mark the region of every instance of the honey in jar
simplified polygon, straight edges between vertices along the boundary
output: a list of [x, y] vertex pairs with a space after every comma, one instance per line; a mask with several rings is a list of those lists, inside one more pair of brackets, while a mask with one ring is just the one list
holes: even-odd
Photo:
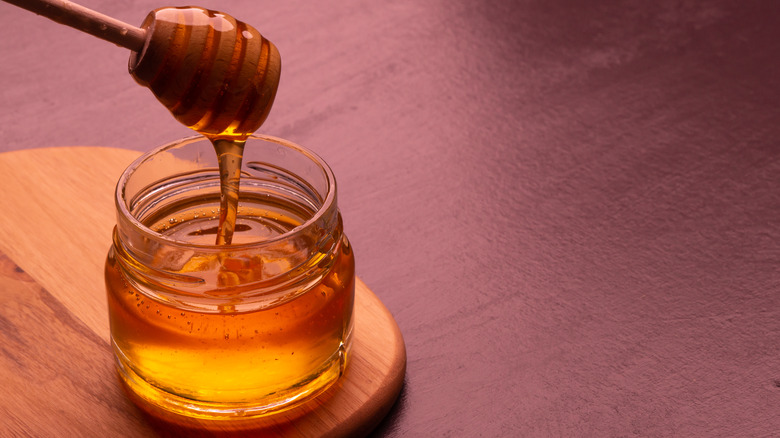
[[210, 140], [200, 137], [178, 142], [143, 155], [122, 174], [116, 190], [117, 225], [106, 265], [106, 277], [112, 340], [121, 378], [130, 390], [146, 401], [171, 412], [208, 419], [224, 419], [259, 416], [287, 409], [323, 391], [345, 371], [350, 345], [355, 284], [353, 252], [343, 230], [337, 206], [335, 179], [326, 164], [313, 153], [288, 141], [256, 135], [246, 140], [240, 184], [241, 194], [231, 244], [214, 245], [220, 222], [220, 171]]

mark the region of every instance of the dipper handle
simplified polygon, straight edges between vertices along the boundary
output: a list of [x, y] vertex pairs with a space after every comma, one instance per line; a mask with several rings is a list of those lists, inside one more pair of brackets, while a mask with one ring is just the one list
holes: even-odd
[[197, 7], [170, 7], [157, 9], [149, 13], [140, 28], [122, 22], [66, 0], [2, 0], [131, 50], [129, 69], [132, 76], [138, 83], [149, 88], [181, 123], [211, 138], [244, 138], [258, 129], [266, 119], [274, 100], [280, 79], [281, 59], [277, 48], [254, 28], [226, 14]]
[[2, 0], [50, 19], [58, 23], [63, 24], [133, 51], [142, 51], [146, 38], [146, 31], [67, 0]]

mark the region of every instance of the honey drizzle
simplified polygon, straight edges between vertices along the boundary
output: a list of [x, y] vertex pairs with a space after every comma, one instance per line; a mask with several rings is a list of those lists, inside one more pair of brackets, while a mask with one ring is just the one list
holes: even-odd
[[245, 140], [210, 139], [218, 156], [220, 180], [220, 211], [216, 245], [230, 245], [234, 234], [238, 208], [241, 167]]

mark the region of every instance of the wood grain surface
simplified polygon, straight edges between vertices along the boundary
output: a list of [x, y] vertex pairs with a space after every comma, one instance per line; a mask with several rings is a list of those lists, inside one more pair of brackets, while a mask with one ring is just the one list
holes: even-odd
[[[391, 408], [402, 387], [406, 362], [404, 340], [395, 322], [381, 302], [359, 278], [356, 283], [354, 338], [349, 369], [339, 383], [311, 402], [281, 414], [257, 420], [230, 423], [198, 421], [175, 417], [142, 403], [143, 413], [126, 400], [114, 373], [102, 266], [112, 238], [114, 185], [123, 169], [139, 155], [136, 151], [90, 147], [24, 149], [0, 154], [0, 204], [14, 208], [0, 210], [0, 285], [4, 304], [0, 313], [0, 377], [4, 390], [0, 405], [0, 436], [244, 436], [331, 437], [363, 436], [370, 432]], [[59, 165], [71, 170], [65, 175], [47, 171]]]
[[[355, 249], [358, 273], [390, 310], [404, 334], [409, 361], [402, 397], [375, 434], [384, 437], [492, 437], [601, 436], [770, 437], [780, 431], [780, 276], [780, 2], [716, 0], [601, 1], [548, 0], [338, 2], [203, 0], [198, 5], [223, 10], [255, 26], [279, 48], [283, 61], [279, 94], [262, 131], [306, 146], [320, 153], [335, 171], [346, 231]], [[92, 144], [142, 151], [191, 134], [128, 76], [126, 51], [0, 3], [0, 150]], [[86, 5], [135, 25], [159, 3], [151, 0], [122, 1], [89, 0]], [[68, 173], [55, 165], [49, 172]]]
[[153, 431], [133, 405], [126, 399], [115, 377], [111, 348], [104, 338], [89, 329], [54, 297], [5, 255], [0, 255], [0, 286], [4, 305], [0, 313], [0, 375], [2, 379], [3, 395], [0, 399], [0, 436], [9, 437], [38, 436], [153, 436]]

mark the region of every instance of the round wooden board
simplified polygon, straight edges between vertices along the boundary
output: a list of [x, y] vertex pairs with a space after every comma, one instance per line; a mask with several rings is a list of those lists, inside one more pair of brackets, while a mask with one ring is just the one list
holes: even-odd
[[[115, 222], [113, 196], [115, 183], [121, 173], [140, 153], [134, 151], [97, 147], [58, 147], [0, 153], [0, 250], [74, 316], [74, 324], [82, 324], [108, 344], [109, 334], [103, 276], [103, 263], [111, 241], [111, 232]], [[143, 419], [160, 435], [176, 434], [184, 428], [190, 433], [202, 428], [217, 432], [244, 434], [249, 427], [259, 434], [308, 437], [325, 436], [361, 436], [373, 429], [393, 405], [403, 385], [406, 363], [405, 347], [401, 333], [392, 316], [373, 292], [358, 278], [356, 288], [355, 331], [350, 365], [344, 377], [324, 394], [299, 408], [251, 422], [237, 423], [226, 422], [210, 423], [187, 419], [159, 420], [154, 414]], [[35, 430], [42, 430], [41, 418], [26, 417], [24, 412], [12, 412], [16, 422], [36, 425]], [[84, 416], [91, 416], [90, 421], [117, 422], [116, 416], [98, 416], [84, 404]], [[51, 432], [56, 435], [58, 423], [70, 420], [50, 418]], [[128, 430], [127, 436], [142, 436], [142, 431]], [[0, 369], [0, 376], [12, 373], [11, 369]], [[74, 368], [71, 372], [93, 372], [88, 366], [81, 371]], [[34, 393], [13, 396], [35, 398]], [[127, 415], [138, 416], [140, 411], [128, 411]], [[127, 424], [139, 424], [136, 418]]]

